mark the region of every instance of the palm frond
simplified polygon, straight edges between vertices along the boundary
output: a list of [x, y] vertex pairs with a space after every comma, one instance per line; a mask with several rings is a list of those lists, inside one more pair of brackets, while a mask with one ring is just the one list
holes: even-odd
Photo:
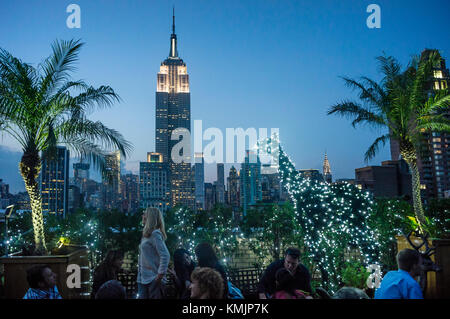
[[84, 44], [78, 40], [63, 41], [56, 40], [52, 45], [52, 53], [39, 67], [43, 72], [43, 77], [41, 78], [40, 89], [40, 97], [50, 96], [55, 89], [62, 83], [67, 82], [70, 78], [70, 73], [75, 70], [75, 64], [78, 60], [79, 51]]
[[383, 147], [385, 145], [388, 140], [389, 142], [390, 135], [388, 134], [382, 136], [377, 138], [374, 142], [368, 149], [365, 154], [365, 157], [364, 157], [366, 164], [370, 159], [374, 158], [378, 151], [381, 143]]
[[345, 118], [351, 119], [353, 120], [352, 125], [354, 127], [360, 123], [366, 123], [372, 126], [376, 126], [377, 127], [387, 125], [383, 117], [368, 110], [356, 103], [351, 101], [344, 101], [344, 102], [331, 106], [327, 113], [328, 115], [335, 114], [339, 115]]

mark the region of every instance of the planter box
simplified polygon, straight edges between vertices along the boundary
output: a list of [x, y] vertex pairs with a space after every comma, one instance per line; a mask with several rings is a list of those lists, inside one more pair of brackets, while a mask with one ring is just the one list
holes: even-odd
[[450, 299], [450, 239], [440, 239], [436, 240], [433, 240], [433, 246], [436, 247], [435, 260], [436, 264], [441, 268], [441, 271], [436, 273], [436, 286], [437, 294], [438, 298]]
[[[427, 277], [427, 286], [424, 297], [427, 299], [437, 299], [450, 298], [450, 240], [440, 239], [432, 240], [432, 243], [429, 239], [429, 245], [436, 247], [435, 254], [431, 256], [431, 260], [442, 269], [440, 272], [428, 272]], [[398, 251], [406, 248], [413, 249], [403, 236], [396, 236], [397, 242], [397, 247]], [[411, 240], [418, 245], [423, 242], [421, 239], [411, 235]], [[426, 249], [423, 246], [421, 251]]]
[[[63, 299], [85, 299], [89, 298], [91, 286], [90, 279], [90, 272], [88, 254], [88, 249], [84, 246], [67, 246], [67, 253], [63, 255], [35, 256], [21, 256], [14, 254], [8, 257], [4, 257], [0, 258], [0, 262], [4, 267], [4, 281], [5, 297], [9, 299], [22, 299], [29, 287], [26, 278], [26, 270], [32, 266], [42, 264], [48, 264], [57, 277], [57, 287]], [[80, 266], [81, 270], [81, 288], [67, 288], [67, 278], [71, 273], [67, 273], [67, 266], [71, 264], [76, 264]]]

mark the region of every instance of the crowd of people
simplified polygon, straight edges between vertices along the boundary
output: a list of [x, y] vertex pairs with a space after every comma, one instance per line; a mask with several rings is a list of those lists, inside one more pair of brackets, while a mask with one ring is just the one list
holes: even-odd
[[[147, 208], [142, 215], [143, 230], [139, 250], [137, 281], [138, 287], [137, 299], [164, 299], [166, 273], [171, 273], [174, 279], [178, 299], [243, 299], [242, 292], [228, 280], [227, 272], [219, 260], [213, 247], [208, 243], [200, 243], [195, 249], [196, 264], [188, 250], [178, 248], [173, 254], [173, 269], [169, 267], [170, 254], [165, 242], [167, 238], [162, 212], [156, 208]], [[258, 297], [262, 299], [314, 299], [310, 272], [300, 261], [301, 252], [296, 248], [287, 248], [283, 258], [270, 264], [262, 274], [257, 287]], [[404, 249], [397, 254], [398, 271], [389, 271], [384, 277], [379, 288], [375, 291], [375, 299], [422, 299], [423, 295], [420, 286], [414, 278], [420, 273], [422, 262], [420, 254], [416, 250]], [[110, 250], [94, 272], [91, 299], [126, 299], [126, 290], [117, 278], [123, 263], [124, 253], [118, 250]], [[23, 298], [28, 299], [62, 299], [56, 285], [56, 276], [48, 265], [37, 265], [27, 270], [27, 280], [30, 287]], [[336, 299], [370, 299], [364, 291], [353, 287], [343, 287], [330, 297]]]

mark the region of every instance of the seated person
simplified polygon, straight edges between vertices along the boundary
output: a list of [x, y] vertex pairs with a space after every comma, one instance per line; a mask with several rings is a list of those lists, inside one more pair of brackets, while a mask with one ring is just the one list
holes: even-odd
[[362, 290], [357, 288], [351, 287], [344, 287], [340, 289], [333, 295], [332, 299], [370, 299], [366, 293]]
[[313, 299], [308, 293], [303, 291], [295, 288], [293, 277], [288, 270], [284, 268], [280, 268], [277, 272], [275, 278], [276, 276], [276, 291], [273, 297], [275, 299]]
[[380, 287], [375, 292], [375, 299], [423, 299], [423, 294], [419, 284], [414, 278], [421, 273], [422, 258], [420, 253], [418, 251], [410, 249], [402, 249], [397, 255], [398, 271], [391, 271], [386, 274], [382, 280]]
[[97, 292], [102, 285], [106, 282], [110, 280], [118, 280], [118, 273], [121, 269], [123, 262], [124, 255], [122, 251], [118, 250], [109, 250], [107, 253], [105, 258], [95, 270], [94, 272], [92, 289], [91, 296], [94, 299]]
[[277, 271], [282, 268], [284, 268], [289, 271], [293, 278], [293, 288], [301, 290], [310, 293], [312, 292], [311, 285], [311, 276], [308, 270], [304, 265], [300, 263], [300, 251], [295, 248], [288, 248], [285, 253], [285, 258], [274, 262], [267, 267], [262, 276], [258, 285], [258, 294], [260, 299], [272, 298], [276, 290], [276, 280], [275, 276]]
[[189, 287], [191, 283], [190, 278], [192, 273], [195, 268], [195, 264], [192, 260], [188, 251], [184, 249], [177, 249], [174, 253], [174, 272], [169, 267], [168, 271], [174, 275], [175, 281], [175, 285], [177, 289], [179, 299], [189, 299], [190, 295]]
[[214, 269], [207, 267], [198, 267], [194, 269], [191, 275], [191, 282], [190, 286], [191, 292], [191, 299], [224, 299], [223, 292], [223, 281], [222, 277], [220, 273]]
[[22, 299], [62, 299], [56, 286], [56, 274], [52, 271], [48, 265], [37, 265], [32, 267], [27, 270], [27, 280], [30, 287]]
[[98, 290], [95, 296], [95, 299], [126, 299], [126, 290], [118, 280], [110, 280], [101, 285], [101, 286]]

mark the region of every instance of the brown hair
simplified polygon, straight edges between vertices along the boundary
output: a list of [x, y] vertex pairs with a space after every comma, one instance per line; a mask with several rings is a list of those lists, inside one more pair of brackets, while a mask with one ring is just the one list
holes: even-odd
[[191, 281], [197, 280], [199, 288], [202, 294], [207, 293], [207, 299], [223, 299], [224, 282], [219, 272], [211, 268], [207, 267], [198, 267], [194, 269], [191, 275]]

